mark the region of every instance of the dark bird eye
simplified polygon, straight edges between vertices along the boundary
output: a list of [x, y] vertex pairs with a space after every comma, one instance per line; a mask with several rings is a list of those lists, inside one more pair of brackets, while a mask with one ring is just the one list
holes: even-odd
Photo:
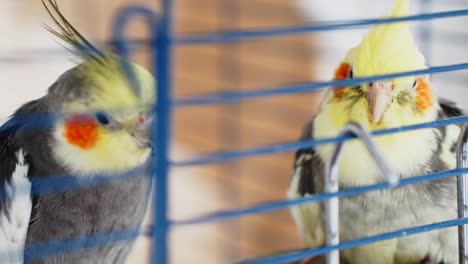
[[415, 88], [417, 85], [417, 80], [415, 80], [413, 84], [413, 88]]
[[110, 122], [109, 118], [108, 117], [105, 113], [101, 112], [97, 112], [96, 115], [96, 119], [100, 124], [104, 125], [108, 125]]
[[349, 71], [348, 78], [351, 78], [349, 79], [353, 78], [353, 71], [352, 66]]

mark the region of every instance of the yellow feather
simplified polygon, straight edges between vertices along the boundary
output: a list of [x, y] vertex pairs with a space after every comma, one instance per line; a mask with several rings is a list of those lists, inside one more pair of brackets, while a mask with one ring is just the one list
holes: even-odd
[[[104, 66], [93, 60], [88, 60], [78, 66], [75, 73], [84, 80], [85, 86], [81, 89], [87, 89], [90, 94], [90, 100], [83, 102], [79, 100], [71, 102], [67, 105], [65, 111], [70, 113], [83, 112], [104, 111], [125, 127], [134, 125], [142, 111], [150, 111], [155, 99], [155, 81], [151, 73], [142, 67], [136, 64], [131, 65], [141, 89], [141, 95], [136, 94], [127, 79], [115, 55], [106, 55], [106, 62]], [[64, 136], [64, 130], [63, 121], [59, 121], [56, 126], [54, 137], [57, 143], [54, 148], [54, 155], [76, 174], [87, 174], [103, 172], [119, 172], [131, 169], [143, 163], [150, 153], [149, 149], [140, 148], [127, 131], [107, 129], [99, 127], [99, 139], [93, 148], [85, 150], [68, 143]]]
[[[355, 76], [360, 77], [387, 74], [422, 69], [426, 68], [425, 61], [423, 56], [416, 45], [408, 23], [406, 22], [400, 22], [398, 23], [384, 24], [375, 26], [364, 38], [362, 42], [353, 50], [352, 63]], [[408, 0], [396, 0], [390, 17], [408, 16]], [[406, 84], [411, 81], [411, 77], [396, 79], [397, 86], [401, 81], [401, 84]]]
[[94, 101], [92, 105], [87, 105], [87, 109], [95, 109], [100, 110], [111, 109], [121, 109], [138, 107], [144, 105], [148, 106], [154, 102], [155, 96], [155, 85], [154, 78], [151, 73], [144, 68], [136, 64], [131, 64], [131, 67], [140, 86], [141, 92], [139, 96], [135, 93], [121, 67], [120, 60], [116, 55], [110, 54], [106, 55], [106, 63], [104, 66], [92, 60], [88, 60], [79, 66], [76, 73], [88, 82], [89, 87], [85, 87], [93, 94]]
[[408, 0], [395, 0], [394, 5], [392, 9], [391, 15], [392, 17], [396, 17], [407, 16], [408, 14], [409, 7]]

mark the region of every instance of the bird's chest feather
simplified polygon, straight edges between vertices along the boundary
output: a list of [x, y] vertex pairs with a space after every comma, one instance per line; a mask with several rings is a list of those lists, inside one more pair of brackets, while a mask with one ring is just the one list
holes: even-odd
[[[431, 129], [412, 131], [391, 135], [373, 138], [377, 150], [381, 152], [385, 160], [394, 171], [403, 177], [410, 176], [415, 176], [419, 170], [427, 164], [438, 147], [438, 143], [436, 133]], [[384, 180], [373, 158], [365, 147], [363, 143], [357, 140], [355, 140], [345, 143], [339, 167], [340, 168], [339, 175], [340, 185], [346, 187], [369, 185], [378, 183]], [[317, 151], [323, 160], [329, 160], [333, 146], [325, 145], [317, 148]]]
[[[84, 190], [69, 191], [65, 193], [57, 193], [49, 194], [39, 197], [33, 211], [33, 215], [28, 232], [26, 247], [32, 247], [38, 243], [70, 239], [97, 234], [105, 234], [112, 231], [136, 230], [142, 222], [147, 206], [148, 193], [151, 187], [149, 177], [139, 177], [131, 180], [99, 186]], [[72, 261], [101, 261], [96, 263], [120, 263], [130, 248], [130, 240], [123, 243], [111, 244], [107, 247], [99, 247], [69, 255], [54, 256], [48, 260], [66, 263], [76, 263]]]
[[83, 234], [95, 233], [109, 231], [113, 229], [133, 228], [140, 224], [146, 209], [148, 194], [150, 186], [150, 180], [146, 177], [138, 177], [138, 178], [127, 181], [108, 184], [87, 189], [70, 191], [63, 193], [54, 193], [44, 195], [38, 198], [37, 203], [34, 209], [35, 214], [31, 224], [29, 236], [29, 241], [32, 242], [39, 240], [54, 238], [61, 239]]
[[430, 182], [417, 185], [400, 187], [395, 189], [373, 192], [340, 200], [340, 229], [341, 235], [344, 240], [355, 239], [364, 236], [368, 236], [391, 231], [448, 220], [456, 217], [456, 201], [455, 197], [456, 181], [452, 177], [434, 182]]
[[[44, 193], [38, 196], [33, 196], [33, 207], [26, 242], [26, 249], [30, 249], [39, 243], [44, 243], [78, 238], [91, 235], [105, 234], [114, 231], [136, 230], [140, 225], [146, 212], [151, 184], [150, 178], [142, 175], [136, 175], [130, 179], [111, 181], [111, 183], [98, 185], [90, 188], [86, 186], [78, 189], [67, 190], [63, 192]], [[30, 167], [28, 176], [32, 181], [32, 188], [37, 189], [42, 185], [36, 185], [45, 177], [65, 175], [74, 176], [60, 161], [54, 159], [47, 135], [36, 134], [27, 139], [40, 143], [36, 144], [27, 144], [26, 153], [30, 154], [26, 158]], [[27, 262], [31, 263], [121, 263], [131, 246], [130, 240], [126, 242], [79, 252], [75, 254], [54, 256], [42, 262]], [[81, 181], [86, 179], [78, 175]]]

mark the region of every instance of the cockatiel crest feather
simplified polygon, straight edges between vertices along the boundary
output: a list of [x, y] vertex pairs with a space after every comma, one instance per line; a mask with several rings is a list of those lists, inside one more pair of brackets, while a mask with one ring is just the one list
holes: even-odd
[[42, 0], [42, 3], [48, 13], [60, 30], [58, 31], [46, 25], [45, 24], [45, 28], [50, 32], [71, 46], [71, 48], [66, 48], [83, 59], [90, 59], [96, 62], [103, 63], [105, 59], [105, 54], [98, 49], [93, 45], [75, 29], [72, 25], [64, 16], [61, 12], [56, 0]]
[[[353, 69], [355, 77], [361, 77], [386, 74], [409, 71], [426, 68], [424, 57], [416, 45], [408, 23], [406, 22], [376, 25], [364, 38], [360, 44], [349, 52], [347, 59], [353, 62]], [[390, 17], [399, 17], [408, 15], [408, 0], [396, 0]]]
[[[92, 87], [99, 87], [102, 89], [112, 89], [112, 91], [103, 91], [108, 93], [113, 92], [123, 91], [123, 89], [114, 89], [116, 85], [126, 86], [130, 84], [131, 90], [137, 95], [141, 97], [153, 97], [152, 92], [147, 92], [154, 87], [153, 78], [149, 72], [137, 64], [131, 64], [124, 59], [112, 53], [101, 51], [83, 36], [65, 17], [62, 13], [56, 1], [57, 0], [42, 0], [43, 5], [58, 28], [58, 31], [45, 24], [46, 29], [63, 41], [70, 47], [64, 47], [82, 59], [84, 63], [79, 66], [81, 75], [92, 75], [88, 79], [94, 82], [102, 82], [97, 84], [93, 83]], [[104, 80], [99, 80], [96, 76], [104, 76]], [[132, 96], [126, 94], [122, 96]]]

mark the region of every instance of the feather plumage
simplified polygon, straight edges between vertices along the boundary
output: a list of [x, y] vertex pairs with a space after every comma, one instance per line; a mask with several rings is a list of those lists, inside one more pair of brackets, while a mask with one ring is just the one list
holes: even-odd
[[[340, 207], [340, 227], [342, 240], [355, 239], [375, 234], [393, 231], [397, 229], [426, 224], [436, 221], [447, 220], [456, 216], [455, 182], [453, 178], [432, 182], [422, 183], [415, 186], [409, 186], [342, 199]], [[435, 261], [447, 261], [443, 263], [455, 263], [451, 252], [456, 245], [446, 245], [446, 241], [456, 240], [456, 229], [451, 229], [423, 234], [419, 236], [404, 237], [391, 243], [391, 252], [405, 264], [409, 259], [416, 262], [429, 255]], [[324, 192], [324, 166], [325, 160], [317, 154], [314, 148], [300, 149], [296, 154], [294, 170], [288, 193], [290, 199], [313, 195]], [[322, 220], [323, 208], [319, 202], [291, 208], [291, 212], [306, 245], [310, 247], [318, 247], [324, 245], [325, 241], [324, 227]], [[414, 175], [421, 175], [431, 172], [446, 170], [453, 167], [454, 153], [451, 147], [457, 136], [457, 132], [448, 132], [454, 128], [444, 128], [434, 130], [438, 138], [433, 142], [438, 145], [432, 153], [432, 157]], [[357, 255], [360, 259], [353, 258], [352, 250], [347, 250], [346, 257], [350, 263], [394, 263], [392, 262], [383, 262], [384, 257], [378, 255], [381, 244], [377, 244], [361, 251], [368, 250], [368, 259], [362, 259], [363, 255]], [[451, 117], [461, 115], [463, 111], [448, 101], [443, 100], [440, 118]], [[411, 258], [411, 251], [405, 252], [404, 248], [413, 249], [412, 245], [419, 245], [423, 240], [432, 241], [433, 238], [440, 242], [430, 245], [426, 245], [416, 257]], [[309, 140], [314, 139], [313, 130], [314, 123], [313, 119], [305, 128], [300, 140]], [[448, 164], [446, 160], [447, 155], [452, 157]], [[355, 159], [359, 159], [359, 155], [355, 154]], [[422, 210], [416, 209], [427, 208]]]
[[45, 8], [54, 22], [60, 30], [58, 31], [54, 29], [49, 26], [45, 25], [45, 28], [50, 32], [71, 46], [71, 49], [67, 49], [86, 60], [91, 60], [97, 62], [101, 64], [106, 60], [104, 53], [102, 52], [89, 42], [65, 17], [62, 13], [56, 1], [57, 0], [41, 0]]
[[[408, 22], [378, 25], [371, 29], [363, 39], [361, 43], [350, 52], [350, 56], [353, 61], [353, 68], [355, 75], [359, 77], [387, 74], [427, 68], [425, 64], [425, 58], [419, 50], [415, 42]], [[408, 15], [408, 0], [398, 0], [395, 3], [390, 17], [399, 17]], [[412, 77], [405, 77], [393, 81], [407, 80], [412, 83]]]

